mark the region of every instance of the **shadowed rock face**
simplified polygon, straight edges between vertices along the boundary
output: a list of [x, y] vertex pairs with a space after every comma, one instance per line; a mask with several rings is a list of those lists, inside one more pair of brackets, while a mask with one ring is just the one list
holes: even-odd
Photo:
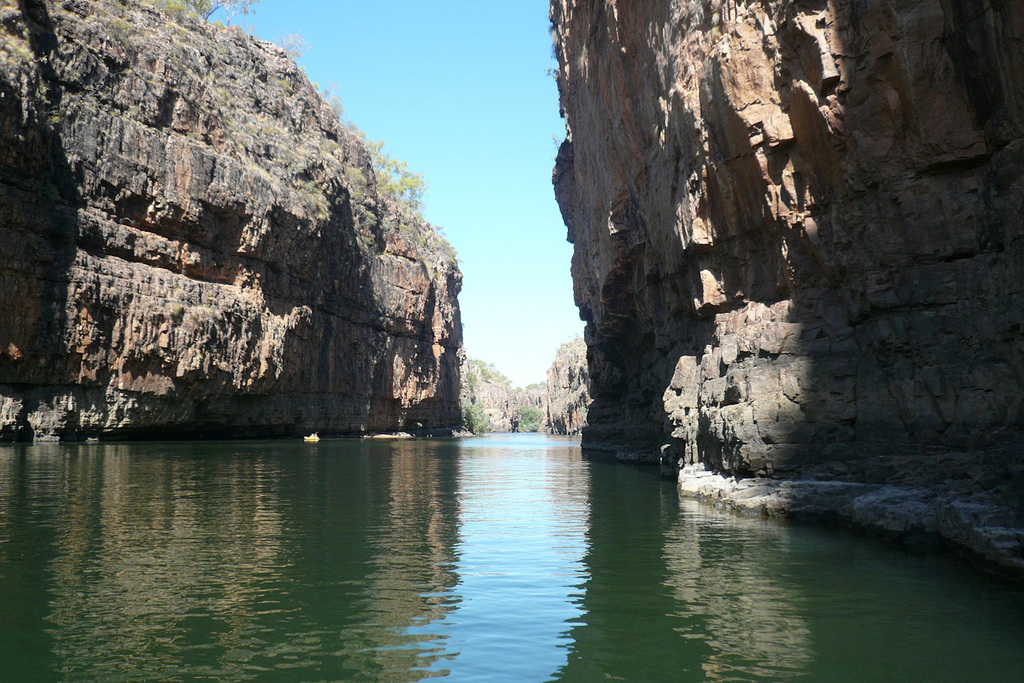
[[769, 473], [886, 453], [902, 455], [973, 449], [1020, 439], [1024, 417], [1024, 308], [1020, 304], [1024, 267], [1021, 221], [1024, 187], [1024, 10], [1015, 2], [845, 0], [799, 2], [554, 0], [552, 6], [562, 107], [569, 134], [559, 153], [553, 181], [574, 248], [575, 297], [586, 320], [594, 403], [584, 441], [655, 461], [662, 445], [669, 465], [699, 463], [730, 473]]
[[0, 2], [0, 439], [115, 433], [125, 435], [212, 434], [289, 434], [311, 430], [346, 432], [454, 425], [459, 419], [461, 328], [457, 299], [462, 277], [447, 246], [427, 225], [378, 192], [367, 148], [336, 116], [284, 51], [234, 30], [172, 20], [148, 7], [130, 2]]

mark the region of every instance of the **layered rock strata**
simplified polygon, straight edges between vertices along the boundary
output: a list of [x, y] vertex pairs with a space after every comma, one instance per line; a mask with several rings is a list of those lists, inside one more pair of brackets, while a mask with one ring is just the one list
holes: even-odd
[[461, 334], [457, 297], [462, 279], [449, 248], [419, 217], [381, 193], [364, 141], [345, 127], [284, 50], [233, 29], [171, 19], [151, 7], [128, 0], [0, 1], [0, 440], [107, 435], [253, 435], [390, 430], [417, 423], [427, 427], [457, 424]]
[[589, 375], [587, 361], [587, 348], [583, 338], [577, 337], [561, 345], [558, 349], [554, 360], [547, 373], [546, 390], [544, 401], [547, 429], [549, 433], [565, 435], [579, 435], [587, 424], [587, 416], [590, 404], [589, 385]]
[[[572, 266], [576, 299], [586, 323], [594, 401], [583, 443], [617, 449], [621, 456], [659, 461], [670, 471], [695, 464], [729, 475], [818, 477], [823, 467], [837, 480], [863, 484], [871, 457], [900, 458], [876, 484], [899, 483], [907, 469], [932, 473], [918, 483], [934, 492], [941, 479], [962, 481], [961, 490], [936, 492], [985, 507], [1010, 530], [1024, 524], [1021, 440], [1024, 423], [1024, 246], [1020, 219], [1024, 197], [1024, 8], [1007, 0], [895, 2], [891, 0], [698, 0], [631, 3], [618, 0], [552, 0], [561, 105], [568, 131], [554, 173], [555, 190], [575, 249]], [[1003, 559], [1024, 554], [1024, 536], [1017, 535], [999, 555]], [[940, 468], [931, 466], [943, 453], [957, 453]]]

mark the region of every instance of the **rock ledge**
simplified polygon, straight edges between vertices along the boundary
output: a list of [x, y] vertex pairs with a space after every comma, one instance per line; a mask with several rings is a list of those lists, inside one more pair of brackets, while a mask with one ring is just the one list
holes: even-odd
[[1024, 581], [1024, 531], [1017, 522], [1014, 511], [991, 502], [971, 502], [939, 494], [928, 488], [848, 482], [754, 477], [740, 478], [715, 473], [698, 464], [680, 469], [678, 483], [681, 495], [708, 501], [741, 513], [796, 520], [836, 524], [911, 545], [945, 545], [979, 559], [994, 572]]

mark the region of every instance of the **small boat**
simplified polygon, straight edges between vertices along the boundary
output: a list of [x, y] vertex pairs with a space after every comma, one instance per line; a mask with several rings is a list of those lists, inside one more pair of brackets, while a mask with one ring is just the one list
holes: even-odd
[[317, 432], [310, 435], [304, 436], [304, 442], [318, 442], [320, 439]]

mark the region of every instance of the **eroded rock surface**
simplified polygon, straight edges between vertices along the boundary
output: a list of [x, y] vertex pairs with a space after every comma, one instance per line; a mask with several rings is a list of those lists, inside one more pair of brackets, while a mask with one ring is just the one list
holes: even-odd
[[[575, 297], [587, 324], [593, 403], [583, 443], [616, 449], [624, 457], [661, 461], [670, 470], [697, 464], [727, 475], [800, 476], [819, 465], [850, 464], [847, 480], [858, 481], [856, 464], [880, 455], [914, 458], [900, 466], [923, 468], [942, 453], [963, 453], [940, 477], [966, 477], [977, 484], [969, 499], [1013, 510], [1024, 498], [1020, 464], [1024, 403], [1024, 310], [1020, 299], [1024, 283], [1024, 7], [1008, 0], [964, 0], [696, 1], [553, 0], [551, 13], [559, 62], [558, 81], [569, 135], [559, 153], [553, 181], [574, 248]], [[966, 473], [1001, 458], [1014, 466], [984, 484]]]
[[288, 434], [312, 430], [352, 432], [457, 424], [461, 334], [457, 297], [462, 278], [445, 243], [430, 228], [379, 191], [368, 151], [359, 137], [344, 127], [285, 51], [237, 31], [169, 18], [135, 1], [0, 1], [0, 439], [88, 436], [94, 434]]
[[554, 360], [547, 373], [546, 391], [544, 401], [548, 433], [566, 435], [578, 435], [586, 425], [590, 401], [586, 343], [582, 338], [577, 337], [561, 345], [558, 349]]

